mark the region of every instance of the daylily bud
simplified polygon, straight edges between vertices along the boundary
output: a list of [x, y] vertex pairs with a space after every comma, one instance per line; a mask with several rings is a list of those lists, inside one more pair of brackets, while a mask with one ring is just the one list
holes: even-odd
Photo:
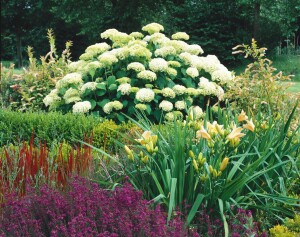
[[209, 166], [209, 170], [212, 175], [214, 169], [213, 168], [210, 164]]
[[189, 152], [189, 156], [194, 159], [195, 159], [195, 155], [191, 149]]
[[153, 135], [152, 137], [152, 141], [154, 145], [157, 143], [158, 137], [157, 135]]
[[222, 162], [220, 166], [220, 171], [224, 171], [226, 168], [228, 164], [229, 160], [229, 158], [225, 157]]
[[125, 145], [124, 148], [126, 152], [128, 155], [132, 154], [132, 149], [131, 151], [127, 145]]
[[192, 160], [194, 168], [198, 173], [198, 165], [195, 159]]
[[141, 158], [141, 161], [146, 164], [147, 162], [148, 164], [148, 158], [149, 160], [148, 156], [143, 156], [145, 157]]

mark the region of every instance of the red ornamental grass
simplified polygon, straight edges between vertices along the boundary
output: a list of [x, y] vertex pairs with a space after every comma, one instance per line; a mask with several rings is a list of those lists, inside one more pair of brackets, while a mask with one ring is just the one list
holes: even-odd
[[[1, 195], [8, 191], [16, 192], [20, 195], [24, 195], [26, 191], [26, 182], [28, 181], [33, 184], [36, 185], [44, 183], [53, 184], [60, 188], [64, 188], [68, 178], [74, 174], [85, 176], [87, 174], [92, 164], [92, 148], [86, 145], [78, 146], [75, 148], [70, 148], [67, 152], [67, 154], [63, 154], [61, 143], [56, 154], [52, 158], [46, 144], [46, 143], [40, 142], [39, 147], [34, 147], [34, 136], [32, 136], [29, 143], [23, 142], [19, 149], [11, 149], [5, 146], [4, 150], [0, 156], [0, 202], [1, 200]], [[91, 139], [84, 138], [87, 143], [91, 144]]]

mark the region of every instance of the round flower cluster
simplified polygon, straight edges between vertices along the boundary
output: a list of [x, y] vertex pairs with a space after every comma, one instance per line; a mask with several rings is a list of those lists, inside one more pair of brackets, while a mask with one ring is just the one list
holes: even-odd
[[181, 67], [181, 64], [177, 61], [168, 61], [168, 66], [177, 68]]
[[105, 53], [101, 55], [98, 58], [98, 59], [104, 66], [109, 67], [118, 62], [118, 58], [114, 55], [110, 53]]
[[197, 89], [193, 88], [187, 88], [185, 91], [185, 93], [189, 95], [190, 96], [198, 96], [199, 95], [199, 91]]
[[147, 109], [147, 106], [144, 104], [138, 103], [140, 104], [136, 104], [135, 107], [136, 109], [141, 110], [143, 111]]
[[188, 45], [185, 50], [187, 51], [185, 52], [191, 53], [189, 54], [196, 55], [203, 54], [204, 52], [202, 48], [201, 47], [201, 46], [194, 44], [192, 45]]
[[81, 85], [83, 83], [82, 76], [80, 73], [70, 73], [65, 76], [56, 83], [56, 89], [58, 89], [58, 90], [64, 87], [66, 87], [72, 84], [77, 85]]
[[176, 94], [175, 93], [171, 88], [167, 87], [163, 89], [162, 88], [162, 92], [161, 90], [163, 96], [166, 97], [171, 98], [175, 98]]
[[127, 65], [127, 70], [131, 70], [131, 69], [137, 72], [140, 72], [145, 70], [145, 66], [142, 64], [138, 62], [133, 62]]
[[211, 76], [213, 81], [217, 81], [221, 83], [219, 84], [226, 84], [231, 81], [233, 80], [233, 76], [231, 72], [224, 66], [221, 64], [220, 63], [219, 69], [212, 72]]
[[73, 102], [81, 101], [80, 94], [78, 90], [71, 88], [69, 88], [65, 93], [63, 97], [65, 101], [66, 104], [69, 104]]
[[185, 93], [186, 87], [185, 87], [181, 85], [176, 85], [172, 88], [176, 95], [183, 95]]
[[86, 83], [82, 86], [80, 90], [81, 94], [86, 93], [84, 92], [88, 89], [92, 91], [96, 90], [97, 86], [98, 83], [96, 82], [88, 82]]
[[55, 106], [56, 103], [60, 101], [61, 101], [61, 99], [58, 95], [58, 91], [57, 89], [53, 89], [43, 100], [43, 103], [47, 106], [45, 107], [51, 106], [49, 107]]
[[145, 47], [139, 44], [136, 44], [129, 47], [130, 52], [130, 56], [136, 58], [144, 58], [148, 60], [150, 60], [152, 55], [151, 51]]
[[136, 39], [141, 39], [145, 36], [141, 33], [139, 32], [132, 32], [131, 34], [130, 32], [130, 36], [134, 37]]
[[189, 35], [187, 33], [183, 32], [178, 32], [174, 34], [170, 37], [174, 40], [189, 40]]
[[198, 84], [201, 90], [201, 93], [204, 95], [214, 95], [216, 93], [216, 89], [217, 89], [215, 84], [214, 83], [209, 81], [207, 78], [201, 77], [200, 80], [199, 84]]
[[130, 93], [131, 85], [129, 83], [125, 83], [120, 85], [119, 84], [117, 91], [120, 91], [122, 95], [129, 95]]
[[154, 72], [147, 70], [143, 70], [145, 71], [142, 71], [137, 74], [137, 78], [138, 78], [150, 81], [155, 81], [157, 78], [156, 74]]
[[69, 70], [72, 72], [78, 71], [82, 71], [87, 64], [87, 62], [83, 60], [78, 60], [80, 61], [72, 62], [68, 65]]
[[116, 81], [120, 84], [130, 83], [131, 81], [131, 79], [127, 77], [123, 77], [116, 80]]
[[142, 26], [142, 30], [147, 32], [151, 35], [155, 33], [157, 33], [161, 31], [164, 31], [164, 27], [161, 25], [157, 23], [151, 23], [147, 25], [143, 27]]
[[189, 110], [189, 114], [190, 114], [194, 117], [192, 118], [198, 119], [202, 118], [204, 115], [204, 113], [202, 109], [198, 106], [192, 106]]
[[186, 102], [184, 101], [179, 101], [175, 102], [175, 108], [179, 110], [184, 110], [186, 107]]
[[138, 101], [143, 102], [151, 102], [154, 98], [155, 94], [152, 89], [147, 88], [143, 88], [141, 89], [136, 93], [136, 97], [135, 97]]
[[88, 101], [84, 101], [82, 102], [78, 102], [73, 105], [72, 110], [73, 108], [73, 113], [87, 113], [91, 108], [92, 107], [90, 102]]
[[197, 69], [198, 68], [190, 67], [189, 68], [188, 67], [186, 71], [187, 75], [188, 75], [193, 78], [195, 78], [199, 76], [199, 73]]
[[168, 75], [176, 77], [177, 75], [177, 70], [173, 68], [169, 67], [168, 67], [166, 72], [167, 72]]
[[173, 109], [173, 104], [171, 102], [164, 100], [159, 104], [159, 109], [160, 107], [163, 111], [168, 112], [172, 111]]
[[170, 55], [176, 55], [176, 51], [174, 47], [170, 46], [164, 46], [166, 47], [162, 47], [155, 50], [155, 56], [160, 56], [164, 58]]
[[121, 110], [123, 108], [123, 104], [121, 102], [117, 101], [111, 101], [113, 102], [109, 102], [104, 105], [103, 110], [106, 114], [110, 114], [114, 108], [116, 110]]
[[111, 50], [111, 46], [106, 43], [97, 43], [88, 47], [87, 48], [85, 51], [86, 53], [90, 53], [94, 55], [95, 56], [96, 56], [105, 52], [109, 50], [110, 48]]
[[152, 59], [149, 63], [149, 68], [154, 72], [164, 72], [168, 69], [168, 65], [167, 61], [166, 61], [162, 58], [156, 58]]

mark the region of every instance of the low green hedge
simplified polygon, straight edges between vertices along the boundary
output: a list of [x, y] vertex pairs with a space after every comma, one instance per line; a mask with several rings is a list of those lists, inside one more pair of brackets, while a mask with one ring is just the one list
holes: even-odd
[[134, 125], [130, 123], [118, 125], [111, 121], [99, 117], [91, 116], [68, 114], [63, 114], [56, 112], [51, 112], [47, 113], [43, 112], [28, 112], [24, 113], [4, 110], [0, 110], [0, 147], [9, 143], [17, 144], [23, 141], [29, 141], [33, 133], [36, 141], [45, 141], [49, 146], [54, 142], [58, 142], [65, 141], [71, 145], [77, 144], [76, 140], [83, 140], [84, 136], [93, 137], [93, 145], [99, 148], [105, 149], [108, 151], [114, 150], [114, 139], [121, 139], [120, 133], [124, 134], [131, 131], [133, 129]]

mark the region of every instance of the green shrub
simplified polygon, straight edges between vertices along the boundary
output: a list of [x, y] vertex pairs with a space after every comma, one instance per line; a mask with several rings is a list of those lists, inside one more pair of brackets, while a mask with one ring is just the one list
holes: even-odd
[[[37, 111], [45, 108], [43, 103], [43, 99], [55, 86], [55, 82], [67, 74], [68, 69], [67, 66], [70, 62], [70, 48], [72, 44], [70, 41], [66, 42], [66, 48], [60, 56], [57, 55], [54, 35], [52, 30], [48, 30], [48, 38], [50, 45], [50, 51], [44, 56], [40, 57], [41, 62], [34, 58], [32, 48], [28, 46], [29, 65], [21, 75], [13, 75], [9, 72], [1, 71], [1, 86], [2, 96], [1, 107], [9, 107], [14, 110], [25, 111], [31, 110], [32, 111]], [[11, 71], [13, 74], [13, 66]]]
[[270, 229], [270, 237], [299, 237], [300, 235], [300, 215], [298, 214], [297, 213], [293, 219], [288, 218], [284, 221], [284, 225], [277, 225]]
[[192, 106], [203, 107], [208, 103], [213, 103], [222, 99], [227, 85], [232, 79], [232, 73], [213, 55], [197, 56], [204, 53], [202, 48], [197, 44], [190, 45], [183, 41], [190, 38], [185, 32], [179, 32], [172, 35], [172, 40], [159, 32], [164, 30], [163, 26], [156, 23], [143, 26], [142, 30], [149, 34], [145, 36], [139, 32], [128, 34], [120, 32], [115, 29], [109, 29], [101, 34], [102, 38], [111, 40], [112, 46], [106, 43], [99, 43], [89, 46], [81, 56], [79, 61], [71, 63], [69, 67], [72, 73], [68, 74], [56, 83], [56, 89], [52, 90], [44, 99], [45, 105], [52, 109], [67, 111], [73, 110], [74, 113], [86, 113], [91, 111], [109, 119], [121, 122], [126, 119], [120, 112], [132, 116], [136, 109], [144, 111], [152, 121], [159, 121], [164, 113], [169, 119], [177, 115], [182, 115], [186, 113], [186, 108]]
[[54, 141], [59, 141], [66, 140], [71, 144], [75, 143], [74, 139], [83, 140], [85, 134], [89, 136], [92, 134], [93, 127], [102, 122], [101, 118], [97, 117], [69, 114], [63, 114], [56, 112], [51, 112], [47, 113], [41, 112], [29, 112], [23, 113], [15, 111], [0, 110], [0, 146], [4, 145], [8, 143], [13, 143], [17, 144], [21, 141], [29, 141], [34, 131], [34, 137], [42, 141], [46, 141], [49, 146]]

